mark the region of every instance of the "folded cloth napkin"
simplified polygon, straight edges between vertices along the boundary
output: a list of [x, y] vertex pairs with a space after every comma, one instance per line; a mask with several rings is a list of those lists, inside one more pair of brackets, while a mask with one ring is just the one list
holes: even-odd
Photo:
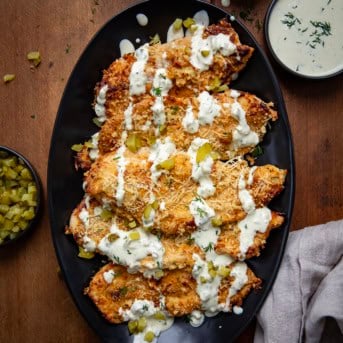
[[288, 343], [307, 342], [311, 343], [320, 342], [343, 342], [343, 220], [307, 228], [290, 233], [284, 257], [274, 285], [257, 317], [257, 325], [255, 333], [254, 343]]

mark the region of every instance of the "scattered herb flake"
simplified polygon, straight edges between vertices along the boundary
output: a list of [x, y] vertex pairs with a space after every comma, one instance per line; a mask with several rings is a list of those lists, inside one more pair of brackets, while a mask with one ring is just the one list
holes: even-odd
[[69, 53], [71, 49], [71, 45], [69, 44], [67, 44], [65, 49], [65, 53], [68, 54]]
[[251, 155], [255, 158], [259, 156], [263, 155], [264, 152], [262, 147], [259, 145], [258, 144], [252, 152]]
[[157, 96], [161, 96], [162, 92], [161, 88], [159, 87], [155, 88], [153, 88], [153, 93]]
[[123, 288], [122, 286], [119, 290], [119, 292], [120, 296], [125, 296], [127, 294], [128, 290], [128, 289], [125, 285]]
[[290, 12], [288, 12], [288, 13], [284, 15], [284, 19], [280, 21], [284, 24], [287, 25], [288, 28], [290, 28], [296, 24], [296, 23], [301, 24], [301, 22], [298, 18], [294, 16], [294, 14]]
[[214, 246], [213, 248], [213, 242], [211, 242], [207, 245], [208, 246], [204, 248], [205, 253], [206, 252], [209, 252], [213, 250]]
[[34, 114], [30, 116], [31, 118], [32, 119], [36, 119], [36, 114], [35, 116]]

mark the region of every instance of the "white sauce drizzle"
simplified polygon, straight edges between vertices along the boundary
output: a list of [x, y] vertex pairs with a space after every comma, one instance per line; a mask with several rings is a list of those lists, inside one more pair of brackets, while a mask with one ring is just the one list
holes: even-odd
[[199, 121], [194, 116], [193, 109], [191, 105], [189, 105], [186, 110], [186, 113], [182, 121], [183, 128], [184, 128], [186, 132], [192, 133], [192, 134], [197, 132], [199, 128]]
[[106, 96], [108, 89], [108, 85], [105, 85], [100, 88], [98, 95], [96, 99], [96, 103], [94, 109], [100, 123], [102, 123], [107, 119], [106, 116], [106, 110], [105, 106], [106, 100]]
[[150, 169], [151, 171], [151, 176], [153, 183], [157, 183], [158, 179], [163, 172], [166, 172], [163, 170], [158, 170], [157, 167], [158, 164], [168, 159], [170, 155], [172, 155], [175, 151], [176, 150], [175, 145], [169, 137], [166, 137], [163, 143], [159, 138], [151, 148], [151, 151], [149, 157], [149, 161], [153, 162], [153, 163]]
[[233, 306], [233, 313], [237, 315], [241, 315], [243, 312], [243, 308], [239, 306]]
[[166, 96], [171, 88], [172, 88], [172, 82], [167, 76], [167, 72], [166, 68], [158, 68], [155, 73], [153, 81], [153, 88], [151, 92], [153, 96], [154, 94], [155, 96], [154, 89], [159, 89], [162, 96]]
[[[137, 228], [130, 231], [124, 231], [119, 229], [115, 222], [110, 229], [110, 234], [103, 238], [98, 245], [98, 250], [105, 255], [111, 260], [116, 263], [128, 267], [130, 272], [134, 273], [141, 269], [141, 265], [140, 261], [148, 256], [152, 257], [154, 261], [149, 265], [145, 266], [149, 269], [162, 268], [162, 263], [164, 252], [164, 247], [158, 238], [154, 235], [141, 228]], [[138, 240], [131, 240], [129, 235], [133, 232], [138, 232], [140, 237]], [[115, 234], [119, 237], [111, 243], [108, 238], [111, 234]]]
[[115, 272], [112, 270], [111, 270], [104, 272], [103, 275], [104, 280], [109, 284], [111, 284], [112, 283], [115, 276]]
[[188, 150], [188, 154], [190, 158], [190, 161], [192, 165], [192, 177], [195, 181], [199, 183], [199, 188], [198, 186], [197, 192], [201, 197], [205, 198], [214, 194], [215, 192], [215, 187], [210, 177], [211, 172], [213, 164], [213, 159], [211, 156], [207, 156], [204, 160], [199, 163], [196, 162], [196, 157], [198, 149], [204, 144], [208, 142], [208, 140], [197, 137], [192, 142]]
[[202, 91], [198, 97], [198, 100], [200, 104], [199, 106], [199, 110], [198, 119], [200, 124], [203, 125], [208, 124], [212, 124], [215, 117], [216, 117], [220, 114], [220, 110], [221, 108], [219, 104], [217, 102], [207, 91]]
[[[192, 38], [192, 53], [190, 61], [193, 66], [201, 71], [208, 70], [210, 65], [212, 65], [213, 61], [213, 55], [219, 52], [224, 56], [228, 56], [236, 52], [237, 48], [235, 44], [231, 42], [230, 37], [221, 33], [217, 35], [213, 35], [208, 37], [204, 39], [202, 38], [204, 27], [199, 24]], [[208, 55], [203, 55], [202, 51], [206, 51]]]
[[145, 73], [145, 65], [148, 60], [149, 56], [148, 47], [148, 43], [138, 48], [135, 52], [136, 62], [134, 62], [132, 66], [131, 71], [129, 78], [130, 84], [130, 95], [139, 95], [145, 93], [145, 88], [147, 80], [147, 77]]
[[229, 7], [230, 5], [230, 0], [221, 0], [221, 5], [225, 7]]
[[167, 42], [171, 42], [173, 41], [184, 37], [184, 31], [182, 26], [179, 30], [175, 30], [173, 24], [171, 24], [168, 29], [167, 34]]
[[197, 280], [197, 292], [201, 300], [202, 304], [202, 308], [205, 312], [205, 316], [213, 316], [217, 314], [224, 306], [218, 304], [218, 291], [221, 281], [221, 277], [217, 275], [213, 278], [210, 276], [208, 268], [208, 264], [206, 261], [202, 260], [200, 256], [196, 254], [193, 254], [193, 258], [195, 262], [192, 272], [193, 277]]
[[193, 310], [189, 316], [189, 321], [190, 325], [194, 327], [198, 327], [202, 325], [204, 321], [205, 317], [203, 313], [201, 311], [195, 310], [194, 311]]
[[246, 213], [250, 213], [255, 210], [255, 203], [253, 198], [249, 191], [249, 190], [246, 189], [246, 183], [244, 173], [241, 173], [238, 184], [238, 195], [243, 208]]
[[130, 102], [127, 108], [124, 112], [125, 130], [132, 130], [132, 118], [133, 108], [133, 104], [130, 100]]
[[240, 148], [250, 146], [254, 146], [258, 144], [259, 140], [257, 133], [252, 130], [247, 123], [246, 117], [246, 113], [240, 104], [237, 100], [240, 94], [240, 93], [235, 90], [231, 90], [231, 97], [235, 99], [234, 103], [231, 106], [231, 113], [234, 118], [238, 121], [238, 125], [236, 127], [233, 132], [232, 142], [231, 146], [234, 151]]
[[119, 44], [120, 53], [121, 57], [122, 57], [127, 54], [136, 52], [135, 51], [135, 48], [133, 44], [130, 40], [126, 39], [122, 39]]
[[225, 306], [225, 310], [227, 311], [229, 310], [230, 300], [231, 297], [237, 294], [248, 281], [247, 271], [247, 267], [246, 263], [242, 262], [237, 262], [232, 269], [230, 275], [234, 277], [235, 278], [231, 285], [230, 289], [229, 290], [228, 295]]
[[196, 23], [196, 24], [201, 25], [205, 27], [207, 27], [209, 24], [209, 17], [207, 11], [203, 10], [196, 12], [193, 17], [193, 18]]
[[262, 207], [264, 208], [259, 208], [255, 210], [250, 213], [242, 220], [238, 222], [238, 226], [240, 230], [240, 258], [243, 259], [245, 258], [245, 255], [249, 248], [254, 242], [254, 238], [257, 232], [261, 232], [264, 233], [267, 229], [269, 224], [272, 217], [271, 214], [271, 210], [266, 207]]
[[117, 173], [118, 171], [117, 180], [117, 187], [115, 196], [117, 205], [119, 207], [121, 207], [124, 199], [125, 191], [125, 180], [124, 175], [126, 167], [126, 160], [124, 155], [125, 153], [126, 147], [124, 143], [118, 150], [115, 157], [113, 158], [117, 158]]
[[85, 198], [85, 203], [86, 207], [83, 207], [80, 212], [78, 216], [85, 228], [85, 235], [83, 236], [82, 243], [84, 250], [88, 252], [94, 252], [96, 248], [96, 244], [95, 241], [90, 238], [87, 234], [90, 222], [90, 215], [88, 210], [89, 206], [89, 198], [88, 194]]
[[98, 141], [99, 139], [99, 131], [91, 136], [91, 141], [92, 147], [89, 151], [89, 155], [90, 159], [95, 160], [99, 157]]
[[140, 26], [146, 26], [148, 23], [148, 18], [145, 14], [141, 13], [137, 14], [136, 17], [137, 21]]
[[[153, 343], [157, 342], [157, 339], [161, 332], [169, 329], [172, 325], [174, 320], [163, 308], [163, 304], [160, 305], [160, 307], [155, 307], [153, 301], [143, 300], [135, 300], [130, 309], [131, 310], [122, 310], [122, 308], [119, 309], [119, 313], [122, 315], [124, 320], [136, 320], [143, 316], [146, 318], [147, 324], [146, 328], [140, 333], [134, 336], [133, 343], [147, 343], [144, 339], [145, 334], [149, 331], [153, 332], [155, 336]], [[157, 312], [161, 312], [165, 315], [165, 319], [159, 320], [153, 317]]]

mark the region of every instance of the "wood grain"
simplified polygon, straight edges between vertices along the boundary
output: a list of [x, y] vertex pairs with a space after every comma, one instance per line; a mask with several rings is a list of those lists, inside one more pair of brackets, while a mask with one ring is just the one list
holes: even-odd
[[[0, 84], [0, 144], [14, 148], [26, 156], [34, 165], [40, 174], [44, 188], [44, 206], [42, 220], [28, 239], [11, 247], [0, 249], [0, 342], [99, 342], [98, 338], [82, 318], [71, 299], [66, 286], [57, 274], [58, 266], [51, 239], [46, 202], [46, 175], [49, 144], [58, 105], [68, 77], [79, 56], [92, 36], [109, 18], [138, 1], [111, 0], [99, 0], [97, 6], [93, 0], [47, 0], [43, 1], [3, 0], [0, 4], [0, 52], [0, 76], [9, 73], [16, 73], [16, 79], [8, 85]], [[296, 197], [292, 228], [299, 229], [303, 227], [341, 218], [343, 211], [343, 194], [341, 182], [343, 175], [343, 140], [342, 136], [343, 116], [342, 76], [324, 81], [305, 81], [288, 75], [274, 64], [275, 69], [283, 90], [293, 134], [296, 162]], [[251, 15], [254, 21], [245, 23], [264, 47], [263, 34], [256, 24], [256, 19], [263, 20], [269, 0], [256, 0]], [[33, 72], [26, 58], [27, 51], [40, 50], [43, 63]], [[245, 1], [232, 1], [228, 10], [236, 12], [237, 17]], [[253, 326], [240, 337], [239, 342], [252, 342]], [[210, 1], [220, 6], [220, 0]]]

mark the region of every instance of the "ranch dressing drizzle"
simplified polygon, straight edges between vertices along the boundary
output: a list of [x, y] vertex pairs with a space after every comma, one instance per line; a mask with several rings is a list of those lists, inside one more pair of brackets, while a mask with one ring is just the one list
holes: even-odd
[[122, 142], [123, 142], [121, 146], [118, 150], [116, 154], [115, 158], [117, 162], [117, 173], [118, 171], [117, 180], [117, 187], [115, 196], [117, 205], [119, 207], [121, 207], [124, 199], [125, 191], [125, 182], [124, 175], [126, 167], [126, 163], [125, 155], [126, 147], [124, 143], [126, 139], [127, 135], [126, 131], [124, 131], [122, 135]]
[[231, 115], [238, 121], [238, 125], [236, 127], [233, 132], [232, 141], [231, 147], [235, 150], [245, 147], [249, 146], [253, 146], [258, 144], [259, 140], [257, 133], [252, 130], [249, 126], [246, 119], [246, 113], [240, 104], [237, 99], [241, 94], [235, 90], [231, 90], [231, 97], [235, 99], [234, 103], [231, 106]]
[[170, 138], [171, 137], [166, 137], [163, 143], [161, 139], [157, 139], [157, 140], [153, 146], [151, 147], [151, 151], [149, 157], [149, 161], [153, 162], [153, 163], [150, 169], [151, 171], [151, 178], [154, 184], [156, 184], [160, 175], [164, 172], [163, 169], [160, 170], [157, 168], [158, 164], [168, 159], [176, 150], [175, 145]]
[[208, 124], [212, 124], [215, 117], [217, 117], [220, 113], [220, 106], [217, 102], [207, 91], [202, 91], [198, 97], [199, 105], [199, 110], [198, 119], [200, 124], [203, 125]]
[[125, 126], [125, 130], [132, 130], [132, 122], [133, 104], [131, 99], [130, 102], [127, 108], [124, 112], [124, 118]]
[[272, 217], [271, 210], [266, 207], [256, 209], [248, 214], [244, 219], [238, 222], [238, 226], [240, 230], [240, 259], [244, 259], [246, 253], [251, 245], [253, 244], [256, 233], [259, 232], [265, 233], [267, 229]]
[[94, 109], [99, 121], [99, 122], [103, 123], [107, 118], [106, 117], [106, 111], [105, 107], [106, 99], [106, 94], [108, 90], [108, 85], [105, 85], [100, 88], [100, 89], [96, 99], [96, 103]]
[[[134, 273], [143, 268], [140, 261], [150, 255], [154, 261], [149, 264], [145, 265], [144, 268], [151, 269], [158, 268], [162, 268], [164, 248], [159, 239], [154, 235], [139, 227], [130, 231], [124, 231], [119, 229], [115, 222], [110, 229], [110, 233], [101, 240], [97, 247], [99, 251], [115, 263], [128, 267], [129, 272]], [[137, 232], [139, 235], [139, 239], [134, 240], [130, 239], [130, 233]], [[117, 237], [114, 241], [112, 238], [114, 233]]]
[[122, 39], [119, 44], [120, 53], [121, 57], [122, 57], [127, 54], [136, 52], [135, 51], [135, 48], [131, 41], [127, 39]]
[[99, 131], [91, 136], [91, 141], [92, 147], [89, 151], [89, 156], [93, 161], [96, 160], [99, 156], [98, 142], [99, 138]]
[[146, 26], [148, 23], [148, 18], [145, 14], [141, 13], [137, 14], [136, 17], [137, 21], [140, 26]]
[[198, 327], [202, 325], [204, 321], [205, 317], [203, 313], [201, 311], [195, 310], [194, 311], [193, 310], [189, 316], [189, 321], [190, 325], [194, 327]]
[[202, 260], [200, 256], [196, 254], [193, 254], [193, 258], [195, 262], [193, 267], [192, 274], [194, 278], [197, 282], [197, 292], [201, 300], [202, 304], [202, 308], [205, 312], [205, 316], [212, 316], [216, 315], [219, 311], [223, 309], [223, 306], [218, 304], [218, 291], [221, 281], [221, 277], [217, 274], [213, 279], [209, 273], [208, 264], [206, 261]]
[[213, 61], [213, 55], [219, 52], [224, 56], [228, 56], [236, 52], [236, 45], [232, 43], [229, 36], [221, 33], [217, 35], [212, 35], [204, 39], [202, 38], [204, 30], [204, 26], [200, 25], [197, 25], [197, 28], [192, 38], [192, 44], [191, 42], [192, 52], [190, 61], [193, 66], [201, 71], [208, 70], [210, 65], [212, 65]]
[[95, 241], [90, 238], [87, 233], [89, 228], [90, 220], [89, 205], [90, 199], [89, 195], [86, 195], [84, 199], [85, 199], [85, 207], [82, 208], [78, 216], [85, 228], [85, 233], [82, 240], [82, 245], [85, 251], [90, 252], [94, 252], [96, 248], [96, 244]]
[[238, 195], [243, 208], [246, 213], [250, 213], [255, 210], [255, 203], [253, 198], [249, 191], [249, 190], [246, 189], [246, 185], [245, 176], [243, 172], [240, 175], [238, 185]]
[[199, 127], [199, 123], [198, 119], [195, 118], [193, 111], [192, 105], [188, 105], [187, 110], [186, 108], [186, 113], [182, 121], [182, 125], [185, 131], [191, 133], [195, 133], [198, 131]]
[[145, 90], [147, 79], [145, 72], [145, 65], [148, 60], [149, 56], [148, 47], [148, 43], [138, 48], [135, 52], [136, 62], [134, 62], [132, 66], [131, 71], [129, 78], [130, 84], [130, 95], [139, 95], [145, 93], [146, 89]]
[[[135, 300], [130, 309], [126, 310], [119, 309], [119, 313], [122, 314], [124, 320], [137, 320], [143, 316], [146, 318], [147, 324], [145, 329], [141, 332], [133, 336], [133, 343], [146, 343], [144, 337], [146, 333], [150, 331], [154, 333], [155, 337], [152, 342], [156, 343], [159, 335], [164, 331], [168, 329], [172, 326], [174, 319], [169, 315], [167, 311], [163, 309], [164, 305], [160, 303], [160, 307], [156, 307], [152, 301], [146, 300]], [[157, 313], [163, 313], [166, 319], [157, 319], [153, 316]]]
[[343, 4], [341, 0], [295, 0], [291, 1], [285, 0], [279, 0], [275, 4], [271, 13], [269, 21], [268, 30], [270, 41], [272, 48], [282, 63], [292, 70], [305, 75], [318, 77], [328, 75], [342, 70], [343, 66], [343, 51], [342, 47], [343, 27], [342, 23], [343, 17]]
[[236, 262], [234, 266], [231, 271], [230, 275], [234, 277], [235, 278], [229, 290], [228, 295], [225, 306], [224, 311], [227, 312], [229, 311], [230, 302], [230, 298], [235, 295], [237, 294], [248, 281], [247, 271], [247, 267], [246, 263], [242, 262]]
[[104, 271], [103, 276], [104, 280], [109, 284], [111, 284], [113, 281], [116, 274], [113, 270], [110, 270], [105, 272]]
[[190, 158], [190, 161], [192, 165], [192, 178], [201, 185], [198, 187], [197, 192], [201, 197], [205, 198], [210, 196], [215, 193], [215, 187], [210, 177], [211, 172], [213, 164], [213, 159], [209, 154], [204, 160], [199, 163], [196, 162], [196, 157], [198, 149], [204, 144], [208, 142], [208, 139], [203, 139], [198, 137], [193, 140], [188, 150], [188, 154]]

